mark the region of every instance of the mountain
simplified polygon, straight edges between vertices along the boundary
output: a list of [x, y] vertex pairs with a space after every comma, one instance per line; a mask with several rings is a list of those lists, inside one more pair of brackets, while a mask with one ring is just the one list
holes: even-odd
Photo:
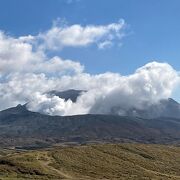
[[66, 100], [66, 102], [69, 98], [72, 102], [76, 102], [76, 101], [78, 97], [79, 96], [83, 93], [81, 92], [85, 92], [83, 90], [79, 90], [69, 89], [70, 90], [63, 91], [59, 91], [53, 90], [47, 93], [50, 95], [55, 95]]
[[[167, 99], [164, 99], [155, 104], [153, 104], [149, 106], [144, 106], [144, 109], [138, 109], [133, 107], [127, 110], [126, 109], [125, 115], [128, 116], [138, 117], [148, 119], [150, 119], [162, 117], [167, 117], [180, 118], [180, 104], [171, 98]], [[48, 94], [53, 95], [55, 95], [66, 100], [66, 101], [69, 99], [73, 101], [74, 102], [76, 102], [77, 98], [85, 91], [81, 90], [77, 90], [72, 89], [65, 91], [55, 91], [55, 90], [48, 92]], [[116, 115], [120, 114], [118, 112], [122, 109], [124, 113], [124, 108], [119, 106], [117, 107], [112, 107], [111, 113], [112, 115]]]
[[128, 110], [126, 114], [129, 116], [135, 116], [145, 118], [151, 119], [154, 118], [163, 117], [180, 118], [180, 104], [174, 100], [170, 98], [166, 100], [166, 99], [160, 101], [156, 104], [152, 104], [151, 106], [147, 106], [147, 108], [143, 109], [139, 109], [133, 108]]
[[164, 118], [146, 119], [142, 118], [134, 117], [111, 115], [83, 115], [60, 117], [62, 116], [50, 116], [28, 111], [25, 106], [18, 105], [18, 106], [0, 112], [0, 146], [8, 147], [11, 146], [50, 146], [54, 144], [67, 142], [78, 143], [83, 144], [81, 143], [100, 142], [132, 142], [155, 143], [160, 143], [164, 144], [171, 143], [180, 143], [180, 119], [174, 118]]

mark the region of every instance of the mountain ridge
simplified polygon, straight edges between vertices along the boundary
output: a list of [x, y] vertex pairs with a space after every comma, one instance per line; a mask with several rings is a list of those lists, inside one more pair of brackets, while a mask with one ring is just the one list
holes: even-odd
[[50, 116], [34, 112], [29, 111], [23, 106], [19, 105], [17, 106], [0, 112], [0, 146], [15, 146], [44, 145], [51, 145], [59, 143], [71, 142], [78, 143], [87, 143], [92, 141], [99, 142], [133, 142], [152, 143], [171, 144], [176, 143], [177, 145], [180, 141], [180, 119], [174, 118], [143, 119], [143, 118], [123, 116], [113, 115], [94, 115], [90, 114], [86, 115], [66, 116]]
[[[76, 143], [80, 144], [94, 142], [113, 142], [111, 143], [123, 142], [158, 143], [163, 144], [180, 144], [180, 110], [179, 112], [180, 104], [171, 98], [167, 100], [161, 100], [158, 104], [154, 105], [147, 110], [139, 110], [138, 114], [132, 114], [132, 110], [124, 116], [121, 116], [115, 113], [113, 114], [91, 114], [68, 116], [53, 116], [42, 114], [38, 112], [32, 112], [27, 109], [26, 105], [20, 105], [1, 111], [0, 112], [0, 146], [8, 147], [11, 146], [38, 146], [36, 147], [45, 146], [49, 146], [60, 143]], [[67, 92], [60, 93], [62, 98], [64, 93], [65, 95], [64, 99], [67, 100], [73, 98], [77, 100], [78, 96], [83, 92], [80, 90], [70, 90]], [[158, 114], [158, 116], [151, 115], [151, 113]]]

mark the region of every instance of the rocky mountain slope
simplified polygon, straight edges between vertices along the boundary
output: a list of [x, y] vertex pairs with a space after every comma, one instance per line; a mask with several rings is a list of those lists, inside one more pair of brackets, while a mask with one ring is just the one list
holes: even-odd
[[133, 141], [147, 143], [180, 143], [180, 119], [172, 118], [166, 118], [146, 119], [135, 117], [124, 116], [110, 115], [87, 115], [67, 116], [63, 117], [59, 116], [50, 116], [28, 111], [25, 106], [18, 105], [17, 107], [11, 108], [0, 112], [0, 146], [25, 146], [29, 145], [46, 146], [54, 144], [66, 142], [87, 143], [91, 141], [110, 142], [129, 142]]

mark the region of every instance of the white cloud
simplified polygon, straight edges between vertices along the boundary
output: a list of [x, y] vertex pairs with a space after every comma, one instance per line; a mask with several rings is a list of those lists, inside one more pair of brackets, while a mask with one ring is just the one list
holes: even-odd
[[32, 68], [33, 72], [36, 72], [43, 73], [55, 76], [59, 76], [65, 74], [70, 74], [72, 75], [78, 73], [82, 73], [85, 67], [78, 62], [77, 62], [70, 60], [64, 60], [57, 56], [54, 57], [48, 60], [44, 61], [40, 63], [36, 63]]
[[[134, 108], [143, 109], [148, 106], [158, 102], [158, 101], [162, 99], [166, 99], [170, 97], [174, 88], [179, 81], [179, 77], [174, 69], [170, 65], [163, 63], [152, 62], [138, 69], [134, 74], [127, 76], [119, 78], [119, 83], [114, 86], [107, 94], [103, 93], [96, 102], [91, 108], [91, 113], [110, 113], [115, 108], [120, 111], [119, 114], [126, 111], [127, 109]], [[121, 106], [121, 109], [116, 108]]]
[[83, 71], [84, 67], [78, 62], [73, 61], [69, 60], [63, 60], [62, 58], [58, 57], [48, 58], [45, 53], [41, 50], [40, 51], [38, 47], [36, 50], [30, 42], [35, 40], [33, 39], [36, 39], [31, 36], [16, 38], [10, 37], [6, 35], [2, 32], [0, 32], [0, 74], [9, 74], [14, 72], [29, 73], [52, 73], [55, 75], [66, 73], [68, 72], [72, 74], [75, 73], [80, 73]]
[[[114, 40], [121, 39], [122, 35], [121, 31], [124, 26], [124, 21], [103, 26], [88, 25], [88, 26], [75, 25], [62, 27], [54, 26], [49, 30], [36, 36], [29, 35], [16, 38], [7, 35], [1, 31], [0, 34], [0, 110], [19, 104], [24, 104], [28, 102], [28, 107], [30, 110], [52, 115], [67, 115], [93, 113], [110, 113], [115, 110], [120, 114], [130, 107], [142, 108], [146, 105], [158, 102], [161, 99], [165, 99], [171, 96], [173, 90], [179, 81], [179, 74], [171, 66], [166, 63], [162, 63], [152, 62], [136, 70], [134, 74], [126, 76], [122, 76], [117, 73], [112, 73], [108, 72], [103, 74], [93, 75], [84, 72], [84, 66], [79, 63], [72, 60], [65, 60], [58, 56], [50, 57], [46, 54], [47, 49], [59, 49], [70, 46], [72, 47], [85, 46], [92, 44], [97, 44], [99, 48], [104, 48], [114, 43]], [[70, 101], [66, 101], [56, 96], [51, 96], [45, 93], [52, 90], [60, 91], [72, 88], [86, 90], [78, 99], [76, 103]], [[124, 107], [119, 109], [116, 107]]]
[[30, 60], [33, 64], [34, 62], [38, 63], [41, 58], [42, 54], [40, 52], [34, 53], [32, 50], [32, 46], [28, 43], [23, 42], [23, 40], [22, 39], [18, 39], [11, 37], [7, 36], [2, 32], [0, 32], [0, 73], [10, 73], [14, 71], [23, 71], [28, 62], [29, 64]]
[[[135, 108], [142, 109], [157, 102], [162, 99], [166, 99], [170, 97], [173, 90], [179, 80], [179, 77], [177, 73], [169, 64], [163, 63], [152, 62], [138, 69], [134, 74], [127, 76], [120, 76], [119, 74], [109, 73], [102, 74], [93, 76], [94, 75], [82, 74], [81, 76], [69, 77], [69, 81], [66, 85], [65, 89], [72, 88], [85, 89], [89, 91], [83, 93], [78, 99], [76, 103], [70, 101], [66, 102], [60, 98], [53, 96], [48, 98], [47, 95], [38, 96], [39, 100], [34, 95], [32, 100], [28, 106], [30, 110], [35, 111], [42, 106], [45, 111], [43, 109], [42, 113], [46, 112], [52, 115], [64, 115], [85, 114], [89, 113], [98, 114], [107, 114], [111, 113], [116, 110], [116, 114], [117, 113], [122, 115], [127, 109], [131, 108]], [[40, 98], [41, 103], [39, 105], [38, 103]], [[77, 79], [80, 83], [76, 83]], [[53, 106], [51, 102], [51, 101], [53, 101]], [[58, 110], [58, 107], [62, 107]], [[64, 79], [62, 78], [59, 82]]]
[[56, 56], [51, 58], [47, 57], [46, 50], [50, 51], [53, 50], [58, 50], [64, 47], [68, 47], [69, 46], [73, 47], [82, 46], [86, 46], [92, 44], [97, 44], [99, 48], [104, 48], [112, 44], [114, 39], [121, 39], [121, 32], [125, 24], [123, 20], [122, 20], [117, 23], [112, 23], [108, 25], [100, 25], [102, 26], [92, 25], [83, 26], [76, 24], [71, 26], [67, 26], [62, 25], [62, 27], [56, 22], [51, 29], [46, 32], [42, 32], [36, 36], [29, 35], [16, 38], [11, 36], [6, 35], [4, 32], [0, 31], [0, 75], [7, 75], [14, 72], [29, 73], [46, 73], [50, 74], [59, 75], [66, 74], [68, 71], [70, 74], [83, 72], [84, 68], [80, 63], [70, 60], [64, 60], [61, 58]]
[[79, 24], [77, 24], [69, 26], [65, 25], [57, 26], [55, 22], [54, 26], [51, 29], [46, 32], [40, 33], [38, 37], [41, 41], [44, 41], [41, 47], [45, 49], [49, 49], [58, 50], [63, 48], [64, 47], [81, 47], [90, 45], [94, 43], [101, 47], [105, 47], [105, 45], [110, 44], [108, 45], [113, 44], [113, 41], [118, 39], [119, 41], [124, 35], [124, 34], [123, 30], [125, 26], [125, 22], [122, 18], [118, 23], [114, 23], [106, 25], [91, 25], [83, 26]]
[[29, 110], [36, 110], [34, 111], [40, 112], [44, 114], [53, 115], [60, 115], [65, 114], [66, 110], [72, 107], [72, 101], [69, 100], [65, 102], [65, 100], [58, 97], [57, 96], [49, 97], [47, 95], [43, 94], [41, 94], [38, 92], [39, 93], [35, 93], [33, 98], [28, 107], [31, 109]]
[[99, 43], [98, 46], [99, 49], [105, 49], [111, 47], [113, 45], [111, 41], [106, 40], [106, 41]]

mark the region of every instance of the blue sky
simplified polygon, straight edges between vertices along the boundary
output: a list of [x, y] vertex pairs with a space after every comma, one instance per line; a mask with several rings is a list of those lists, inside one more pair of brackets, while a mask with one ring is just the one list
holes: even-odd
[[117, 21], [122, 17], [128, 25], [127, 32], [127, 36], [122, 41], [122, 47], [117, 47], [106, 50], [99, 50], [92, 47], [84, 49], [79, 48], [73, 49], [69, 48], [61, 52], [61, 56], [79, 60], [85, 65], [88, 72], [95, 73], [99, 73], [107, 71], [119, 72], [123, 74], [127, 74], [133, 72], [138, 67], [143, 65], [149, 61], [156, 60], [170, 63], [175, 69], [180, 70], [180, 40], [179, 36], [180, 30], [180, 22], [179, 24], [180, 14], [179, 8], [180, 6], [180, 1], [176, 0], [151, 0], [147, 1], [143, 0], [95, 0], [75, 0], [70, 3], [66, 0], [15, 0], [0, 0], [0, 28], [15, 36], [31, 34], [35, 34], [50, 28], [52, 21], [58, 18], [65, 18], [68, 22], [70, 24], [78, 23], [83, 25], [90, 24], [106, 24]]
[[[139, 67], [153, 60], [161, 62], [166, 62], [173, 66], [176, 70], [180, 71], [180, 40], [179, 36], [180, 30], [180, 25], [179, 21], [180, 17], [180, 0], [148, 0], [150, 1], [141, 0], [62, 0], [0, 0], [0, 29], [13, 36], [31, 35], [35, 35], [50, 28], [52, 24], [52, 22], [58, 18], [65, 19], [69, 24], [94, 25], [109, 24], [113, 22], [117, 22], [121, 18], [125, 20], [126, 24], [126, 28], [124, 31], [126, 35], [123, 39], [120, 40], [121, 46], [115, 45], [112, 47], [104, 50], [96, 48], [95, 45], [89, 46], [86, 48], [79, 47], [75, 48], [68, 47], [58, 52], [61, 57], [80, 61], [85, 67], [86, 71], [93, 74], [98, 73], [102, 73], [108, 71], [117, 72], [126, 75], [134, 72]], [[180, 100], [179, 92], [176, 92], [174, 96]]]

